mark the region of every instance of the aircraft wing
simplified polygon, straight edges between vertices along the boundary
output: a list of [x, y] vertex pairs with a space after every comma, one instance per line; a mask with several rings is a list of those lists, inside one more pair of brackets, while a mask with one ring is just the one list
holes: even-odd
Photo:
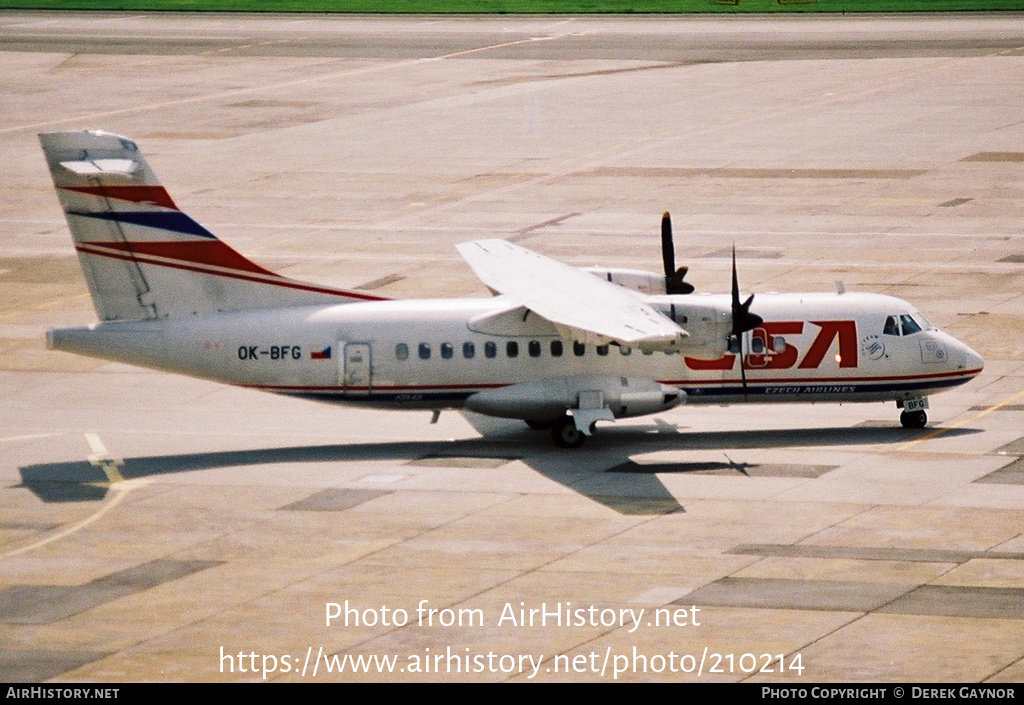
[[597, 278], [591, 274], [500, 239], [489, 239], [462, 243], [456, 246], [460, 253], [484, 284], [553, 323], [566, 338], [604, 342], [615, 341], [622, 345], [659, 350], [673, 350], [688, 333], [671, 320], [625, 289]]

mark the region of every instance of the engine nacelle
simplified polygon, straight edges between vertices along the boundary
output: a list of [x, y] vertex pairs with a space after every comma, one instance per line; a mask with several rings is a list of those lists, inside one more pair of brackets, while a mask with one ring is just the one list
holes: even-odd
[[601, 279], [633, 291], [649, 295], [666, 294], [666, 276], [643, 270], [639, 270], [620, 268], [588, 267], [583, 270]]
[[577, 375], [525, 382], [474, 394], [466, 400], [465, 407], [472, 411], [492, 416], [530, 420], [552, 420], [564, 416], [567, 411], [581, 407], [609, 409], [616, 418], [640, 416], [660, 412], [685, 402], [686, 395], [681, 389], [648, 379], [619, 377], [608, 375]]
[[678, 350], [686, 356], [703, 359], [719, 359], [728, 352], [728, 342], [732, 328], [732, 319], [731, 306], [728, 299], [720, 296], [704, 295], [688, 295], [684, 296], [665, 296], [653, 297], [648, 301], [652, 307], [675, 322], [690, 334], [682, 340]]

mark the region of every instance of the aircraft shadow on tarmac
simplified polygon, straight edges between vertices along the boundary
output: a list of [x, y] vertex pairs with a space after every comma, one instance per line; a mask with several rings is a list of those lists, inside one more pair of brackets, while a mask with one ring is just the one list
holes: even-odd
[[[302, 446], [158, 456], [129, 457], [116, 461], [71, 461], [29, 465], [19, 468], [23, 485], [45, 502], [102, 501], [111, 487], [103, 463], [113, 463], [124, 480], [223, 468], [281, 464], [381, 460], [439, 467], [478, 467], [485, 473], [518, 459], [543, 476], [622, 514], [649, 515], [685, 511], [657, 476], [666, 473], [698, 473], [739, 477], [818, 477], [834, 467], [825, 465], [767, 465], [733, 462], [725, 450], [820, 446], [895, 445], [911, 441], [932, 432], [928, 429], [910, 431], [900, 427], [868, 426], [740, 431], [697, 432], [678, 428], [657, 419], [647, 424], [604, 428], [582, 449], [568, 451], [553, 447], [546, 433], [527, 432], [518, 424], [490, 419], [476, 425], [486, 432], [483, 438], [448, 441], [410, 441]], [[722, 451], [723, 460], [648, 464], [631, 460], [631, 456], [666, 450]], [[979, 433], [980, 429], [956, 428], [944, 432], [949, 437]], [[495, 462], [473, 465], [488, 459]]]

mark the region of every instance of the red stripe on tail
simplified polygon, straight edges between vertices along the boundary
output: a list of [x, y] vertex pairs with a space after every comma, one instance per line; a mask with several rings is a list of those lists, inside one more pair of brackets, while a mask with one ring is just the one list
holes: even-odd
[[239, 271], [276, 277], [279, 275], [252, 262], [219, 240], [196, 240], [192, 241], [148, 242], [141, 241], [127, 242], [83, 242], [82, 245], [122, 251], [133, 254], [179, 260], [184, 262], [219, 267]]
[[63, 187], [64, 190], [144, 204], [151, 204], [156, 206], [179, 210], [174, 202], [164, 187], [160, 185], [124, 186], [108, 186], [101, 186]]

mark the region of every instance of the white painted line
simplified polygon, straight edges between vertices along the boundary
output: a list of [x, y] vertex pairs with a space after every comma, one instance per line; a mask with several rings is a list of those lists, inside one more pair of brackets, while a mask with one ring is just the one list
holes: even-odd
[[107, 454], [107, 450], [98, 435], [91, 433], [84, 433], [85, 437], [94, 455], [105, 457]]
[[85, 437], [93, 453], [86, 458], [93, 465], [100, 468], [104, 473], [108, 481], [112, 486], [118, 483], [124, 482], [124, 478], [120, 472], [119, 468], [123, 465], [123, 460], [109, 458], [107, 449], [97, 434], [91, 433], [84, 433]]
[[121, 483], [116, 489], [112, 488], [114, 495], [111, 501], [94, 514], [82, 521], [60, 532], [40, 541], [0, 555], [0, 559], [11, 557], [25, 553], [49, 544], [75, 533], [97, 521], [121, 502], [131, 489], [147, 484], [143, 482], [135, 482], [133, 483]]

